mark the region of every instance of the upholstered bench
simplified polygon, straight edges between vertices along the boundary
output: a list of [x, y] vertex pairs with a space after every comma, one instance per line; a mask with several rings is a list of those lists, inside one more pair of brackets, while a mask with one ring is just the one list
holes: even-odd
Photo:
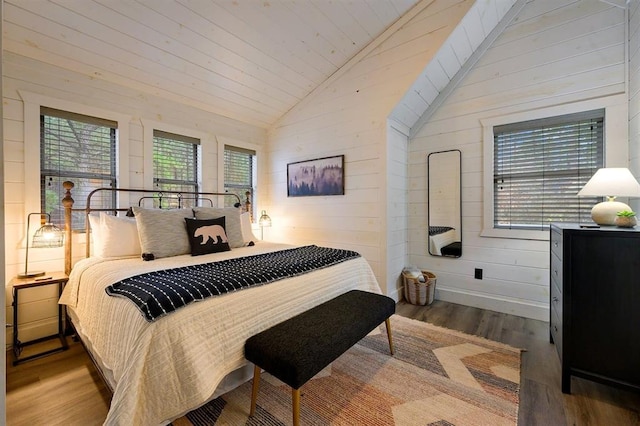
[[441, 248], [441, 254], [444, 256], [456, 257], [460, 257], [461, 255], [461, 242], [454, 242], [452, 243], [447, 245]]
[[245, 345], [245, 358], [255, 364], [252, 393], [250, 416], [254, 416], [259, 385], [261, 368], [292, 388], [293, 421], [295, 426], [299, 425], [300, 399], [300, 387], [359, 341], [384, 321], [386, 325], [391, 355], [394, 353], [389, 318], [395, 311], [395, 302], [387, 296], [358, 290], [352, 290], [274, 326], [248, 339]]

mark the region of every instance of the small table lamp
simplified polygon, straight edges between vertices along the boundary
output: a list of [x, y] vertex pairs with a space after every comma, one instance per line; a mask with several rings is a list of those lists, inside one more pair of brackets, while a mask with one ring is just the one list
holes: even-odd
[[621, 202], [615, 201], [616, 196], [635, 197], [640, 197], [640, 184], [627, 168], [602, 168], [598, 170], [578, 193], [577, 196], [603, 196], [607, 197], [607, 201], [600, 202], [593, 207], [591, 213], [592, 219], [596, 224], [606, 226], [615, 224], [615, 220], [618, 212], [632, 209], [626, 204]]
[[60, 247], [63, 245], [64, 237], [64, 233], [56, 226], [50, 223], [50, 214], [46, 213], [29, 213], [27, 222], [26, 241], [25, 269], [23, 273], [18, 274], [18, 278], [26, 278], [40, 276], [45, 274], [45, 271], [28, 271], [29, 240], [30, 218], [33, 215], [39, 215], [41, 220], [46, 217], [46, 221], [41, 226], [33, 235], [32, 246], [34, 248], [49, 248]]
[[267, 215], [265, 210], [262, 210], [258, 223], [261, 229], [261, 240], [265, 239], [264, 238], [264, 227], [271, 227], [272, 223], [271, 218]]

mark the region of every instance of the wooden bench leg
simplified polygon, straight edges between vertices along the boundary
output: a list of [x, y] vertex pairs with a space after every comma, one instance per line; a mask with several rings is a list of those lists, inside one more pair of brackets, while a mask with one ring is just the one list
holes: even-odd
[[393, 345], [391, 329], [390, 318], [387, 318], [385, 321], [386, 328], [387, 332], [390, 350], [391, 355], [394, 355], [394, 349]]
[[250, 409], [250, 417], [254, 416], [256, 407], [259, 385], [260, 380], [261, 368], [256, 365], [254, 368], [254, 374], [252, 386], [251, 406]]
[[292, 397], [293, 419], [293, 426], [299, 426], [300, 424], [300, 389], [293, 389], [292, 387]]

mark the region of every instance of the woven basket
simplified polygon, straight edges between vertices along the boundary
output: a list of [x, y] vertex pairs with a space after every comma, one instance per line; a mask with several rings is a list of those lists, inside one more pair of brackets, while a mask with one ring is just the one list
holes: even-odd
[[431, 272], [422, 269], [422, 274], [426, 282], [420, 282], [418, 278], [415, 278], [403, 272], [404, 286], [404, 297], [407, 302], [416, 305], [427, 305], [433, 303], [437, 276]]

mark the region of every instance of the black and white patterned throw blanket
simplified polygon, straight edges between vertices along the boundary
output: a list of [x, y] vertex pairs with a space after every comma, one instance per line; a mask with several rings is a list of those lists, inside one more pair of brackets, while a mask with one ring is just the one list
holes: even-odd
[[125, 297], [135, 303], [147, 321], [151, 322], [195, 301], [200, 301], [206, 298], [251, 287], [256, 285], [268, 283], [334, 265], [360, 256], [357, 252], [311, 245], [302, 247], [208, 263], [150, 272], [127, 278], [106, 288], [107, 295]]

